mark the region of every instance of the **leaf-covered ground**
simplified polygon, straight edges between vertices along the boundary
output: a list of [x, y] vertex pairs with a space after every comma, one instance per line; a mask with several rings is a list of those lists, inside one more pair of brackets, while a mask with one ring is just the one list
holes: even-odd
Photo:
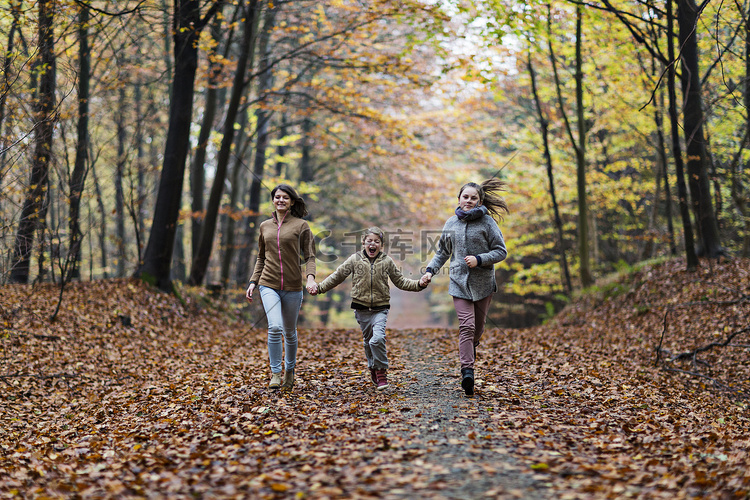
[[0, 287], [3, 334], [0, 346], [0, 497], [302, 498], [747, 498], [750, 494], [750, 361], [750, 262], [739, 260], [719, 264], [705, 262], [698, 273], [686, 273], [679, 261], [647, 267], [576, 302], [545, 326], [524, 330], [489, 330], [478, 351], [476, 398], [464, 398], [459, 386], [454, 329], [392, 330], [388, 333], [391, 388], [379, 393], [368, 383], [359, 330], [301, 330], [296, 388], [290, 392], [269, 392], [265, 332], [219, 312], [195, 295], [180, 302], [132, 280], [71, 284], [56, 322], [49, 323], [59, 292], [53, 285]]

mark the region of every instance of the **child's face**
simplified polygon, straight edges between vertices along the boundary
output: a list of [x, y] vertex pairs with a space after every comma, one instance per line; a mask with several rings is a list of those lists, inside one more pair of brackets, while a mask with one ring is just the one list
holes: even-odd
[[478, 190], [468, 185], [461, 193], [459, 197], [459, 205], [462, 210], [467, 211], [472, 209], [480, 205], [480, 200]]
[[382, 247], [382, 243], [378, 235], [372, 234], [367, 234], [363, 241], [363, 249], [368, 256], [372, 258], [378, 255]]

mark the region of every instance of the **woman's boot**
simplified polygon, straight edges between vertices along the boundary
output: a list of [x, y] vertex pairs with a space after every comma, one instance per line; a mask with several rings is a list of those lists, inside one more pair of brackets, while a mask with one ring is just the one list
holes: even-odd
[[271, 380], [269, 384], [269, 388], [273, 390], [279, 389], [279, 388], [281, 384], [281, 374], [279, 373], [272, 373], [272, 375]]
[[294, 381], [294, 369], [288, 369], [285, 371], [283, 384], [281, 386], [282, 389], [290, 389], [293, 387]]

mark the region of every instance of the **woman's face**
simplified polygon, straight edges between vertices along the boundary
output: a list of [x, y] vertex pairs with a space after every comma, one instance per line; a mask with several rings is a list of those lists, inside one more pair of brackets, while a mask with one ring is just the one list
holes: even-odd
[[477, 189], [470, 186], [464, 188], [459, 197], [459, 206], [462, 210], [467, 211], [481, 205], [480, 198]]
[[283, 189], [278, 189], [275, 193], [273, 199], [273, 204], [277, 213], [284, 213], [289, 210], [294, 203], [289, 194], [282, 190]]

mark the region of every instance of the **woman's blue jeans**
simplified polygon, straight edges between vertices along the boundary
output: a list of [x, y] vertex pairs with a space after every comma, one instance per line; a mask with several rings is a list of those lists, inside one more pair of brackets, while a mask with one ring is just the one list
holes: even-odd
[[282, 369], [282, 340], [285, 348], [285, 366], [286, 370], [294, 369], [296, 364], [296, 356], [298, 343], [296, 326], [303, 297], [303, 291], [286, 291], [260, 286], [259, 291], [268, 322], [268, 350], [271, 369], [272, 373], [280, 373]]

